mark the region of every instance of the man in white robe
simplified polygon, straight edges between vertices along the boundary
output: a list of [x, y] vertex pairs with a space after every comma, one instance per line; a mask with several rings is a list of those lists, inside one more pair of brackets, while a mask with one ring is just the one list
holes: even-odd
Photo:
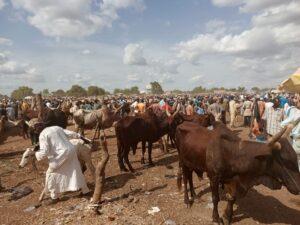
[[54, 203], [58, 201], [59, 194], [64, 192], [71, 191], [76, 191], [81, 190], [82, 194], [85, 194], [89, 192], [84, 176], [82, 172], [80, 164], [77, 157], [76, 148], [68, 139], [80, 138], [80, 134], [67, 130], [65, 130], [60, 127], [56, 126], [52, 126], [44, 129], [40, 134], [39, 139], [39, 143], [40, 149], [35, 155], [38, 161], [43, 159], [43, 158], [47, 157], [49, 161], [49, 166], [46, 174], [45, 189], [45, 193], [50, 193], [51, 199], [52, 201], [49, 203]]

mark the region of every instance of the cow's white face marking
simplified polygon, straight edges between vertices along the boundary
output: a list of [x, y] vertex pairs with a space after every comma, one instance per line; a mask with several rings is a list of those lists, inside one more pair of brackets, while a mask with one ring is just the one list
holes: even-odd
[[25, 152], [23, 153], [21, 161], [19, 165], [19, 167], [23, 168], [24, 167], [26, 166], [31, 158], [34, 157], [35, 152], [34, 152], [33, 148], [27, 148]]

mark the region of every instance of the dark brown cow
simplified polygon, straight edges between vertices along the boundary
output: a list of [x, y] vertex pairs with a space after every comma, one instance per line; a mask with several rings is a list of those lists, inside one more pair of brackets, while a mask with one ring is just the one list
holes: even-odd
[[[232, 216], [232, 207], [237, 197], [245, 195], [249, 189], [255, 185], [262, 184], [272, 189], [279, 189], [282, 185], [286, 186], [289, 192], [296, 194], [300, 194], [300, 175], [297, 164], [297, 158], [295, 153], [286, 137], [291, 129], [285, 129], [281, 132], [273, 137], [268, 143], [262, 143], [246, 141], [241, 141], [223, 126], [217, 126], [212, 132], [206, 129], [192, 124], [192, 123], [185, 122], [176, 129], [176, 139], [179, 150], [179, 156], [183, 169], [184, 187], [185, 193], [184, 197], [185, 203], [189, 206], [190, 204], [187, 191], [187, 181], [189, 180], [190, 188], [192, 192], [193, 186], [191, 176], [191, 171], [195, 170], [199, 172], [206, 171], [210, 180], [214, 207], [213, 212], [213, 221], [220, 223], [230, 224]], [[219, 184], [225, 185], [226, 195], [228, 202], [222, 221], [219, 217], [218, 211], [219, 193]], [[191, 193], [193, 198], [195, 194]]]
[[151, 156], [152, 152], [152, 144], [160, 139], [164, 135], [168, 133], [169, 129], [169, 122], [167, 114], [163, 113], [161, 116], [157, 116], [150, 108], [144, 114], [137, 116], [128, 116], [118, 121], [115, 127], [117, 140], [118, 150], [118, 160], [121, 171], [128, 171], [124, 164], [124, 160], [132, 173], [134, 170], [129, 162], [128, 155], [131, 147], [135, 148], [139, 142], [142, 142], [142, 148], [143, 154], [145, 151], [145, 143], [148, 142], [148, 156], [149, 164], [153, 165]]
[[11, 121], [6, 119], [3, 115], [0, 119], [0, 143], [4, 142], [8, 137], [13, 136], [22, 136], [24, 139], [25, 137], [24, 128], [26, 125], [24, 120], [15, 121]]

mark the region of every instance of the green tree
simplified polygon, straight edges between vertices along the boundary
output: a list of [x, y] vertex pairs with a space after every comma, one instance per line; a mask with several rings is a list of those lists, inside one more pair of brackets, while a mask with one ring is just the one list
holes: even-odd
[[46, 97], [50, 95], [48, 94], [50, 94], [48, 89], [44, 89], [42, 92], [42, 96]]
[[33, 94], [33, 89], [26, 86], [22, 86], [12, 92], [11, 95], [12, 98], [17, 99], [22, 99], [27, 96], [31, 96], [35, 94]]
[[78, 85], [74, 85], [70, 88], [71, 89], [67, 91], [67, 95], [69, 96], [78, 97], [83, 97], [87, 96], [87, 91], [82, 87]]
[[130, 94], [140, 94], [139, 88], [136, 86], [134, 86], [130, 88]]
[[52, 95], [59, 97], [67, 96], [66, 95], [66, 94], [64, 90], [60, 89], [57, 90], [52, 92]]
[[134, 87], [122, 89], [118, 88], [114, 89], [114, 94], [119, 94], [121, 93], [127, 95], [140, 94], [139, 88], [136, 86], [132, 86]]
[[118, 94], [123, 93], [123, 90], [119, 88], [115, 88], [113, 92], [114, 94]]
[[238, 92], [242, 93], [246, 91], [246, 88], [244, 87], [239, 86], [237, 89]]
[[105, 95], [105, 90], [102, 88], [95, 86], [89, 86], [87, 90], [87, 95], [90, 96], [96, 96]]
[[175, 89], [170, 92], [173, 94], [182, 94], [183, 92], [184, 91], [177, 89]]
[[256, 87], [252, 87], [251, 90], [255, 93], [259, 93], [260, 92], [260, 88]]
[[207, 89], [201, 86], [197, 86], [199, 87], [195, 87], [192, 91], [192, 93], [202, 93], [207, 92]]
[[162, 87], [159, 82], [155, 81], [150, 83], [151, 87], [151, 93], [154, 94], [163, 94], [164, 92], [162, 88]]

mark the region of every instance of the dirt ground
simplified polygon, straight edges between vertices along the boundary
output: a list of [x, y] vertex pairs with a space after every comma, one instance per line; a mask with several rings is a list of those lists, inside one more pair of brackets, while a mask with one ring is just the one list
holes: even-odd
[[[66, 224], [75, 224], [140, 225], [145, 224], [158, 225], [162, 224], [171, 225], [177, 225], [212, 224], [211, 219], [212, 210], [211, 195], [207, 178], [200, 182], [195, 176], [194, 181], [199, 198], [189, 210], [183, 202], [183, 194], [177, 191], [176, 176], [178, 160], [176, 150], [172, 148], [170, 154], [163, 154], [156, 145], [153, 151], [153, 160], [156, 166], [149, 168], [140, 164], [141, 149], [138, 149], [136, 156], [130, 155], [130, 160], [137, 172], [136, 174], [122, 173], [118, 169], [116, 140], [113, 131], [107, 130], [108, 140], [108, 146], [110, 157], [106, 171], [106, 183], [103, 198], [104, 202], [99, 215], [92, 214], [86, 208], [89, 199], [79, 197], [77, 193], [70, 193], [66, 195], [70, 198], [51, 206], [42, 206], [27, 212], [25, 209], [36, 204], [44, 182], [44, 173], [47, 168], [47, 162], [37, 162], [38, 172], [33, 171], [31, 165], [23, 169], [18, 168], [21, 156], [22, 150], [30, 145], [29, 140], [25, 140], [20, 137], [12, 137], [0, 146], [0, 175], [2, 183], [6, 190], [18, 186], [27, 186], [33, 189], [32, 193], [16, 201], [8, 201], [10, 193], [6, 191], [0, 193], [0, 224], [10, 225], [28, 224], [32, 225], [39, 224], [53, 225]], [[273, 191], [261, 186], [257, 186], [248, 193], [246, 197], [238, 201], [234, 208], [234, 214], [233, 223], [246, 225], [255, 224], [287, 224], [300, 225], [300, 196], [295, 196], [291, 194], [284, 188], [278, 191]], [[96, 164], [100, 156], [100, 152], [92, 153], [93, 162]], [[247, 137], [247, 129], [239, 128], [241, 138]], [[147, 212], [153, 207], [158, 207], [160, 211], [152, 215]], [[221, 201], [219, 209], [221, 213], [224, 209], [225, 201]], [[86, 176], [92, 187], [91, 175], [86, 171]], [[92, 132], [88, 132], [88, 136], [92, 137]]]

